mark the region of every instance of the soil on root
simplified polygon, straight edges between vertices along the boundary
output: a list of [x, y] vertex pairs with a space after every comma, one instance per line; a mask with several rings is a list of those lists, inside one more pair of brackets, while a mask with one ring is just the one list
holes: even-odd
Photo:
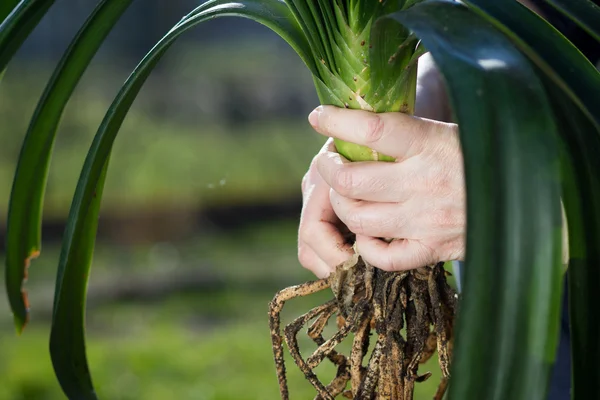
[[[452, 349], [453, 323], [456, 311], [456, 294], [447, 282], [443, 263], [403, 272], [386, 272], [373, 267], [357, 255], [353, 260], [339, 266], [329, 278], [286, 288], [276, 294], [270, 305], [269, 317], [274, 356], [282, 399], [289, 399], [283, 354], [284, 340], [296, 364], [315, 388], [317, 393], [316, 399], [333, 399], [339, 396], [351, 399], [370, 399], [413, 400], [414, 384], [429, 379], [430, 373], [419, 374], [419, 365], [425, 362], [437, 351], [442, 378], [434, 399], [441, 400], [447, 387]], [[335, 298], [322, 305], [314, 308], [296, 319], [286, 326], [282, 336], [280, 313], [286, 301], [298, 297], [312, 294], [331, 287]], [[313, 370], [326, 358], [337, 367], [337, 374], [330, 383], [321, 382]], [[303, 357], [299, 348], [297, 335], [306, 325], [308, 336], [319, 346], [309, 357]], [[327, 341], [323, 336], [323, 330], [332, 316], [337, 316], [337, 331]], [[349, 336], [353, 336], [352, 347], [349, 355], [340, 354], [334, 348]], [[369, 352], [369, 344], [372, 335], [377, 339], [373, 349]]]

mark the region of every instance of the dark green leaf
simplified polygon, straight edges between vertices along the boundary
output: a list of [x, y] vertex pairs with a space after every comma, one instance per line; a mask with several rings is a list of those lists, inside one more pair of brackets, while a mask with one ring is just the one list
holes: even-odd
[[22, 147], [12, 188], [7, 225], [6, 288], [14, 318], [17, 331], [21, 332], [27, 322], [29, 305], [22, 285], [27, 273], [27, 268], [31, 258], [41, 251], [41, 226], [43, 202], [49, 165], [57, 129], [62, 113], [73, 91], [96, 52], [116, 22], [130, 4], [132, 0], [103, 0], [98, 5], [74, 39], [58, 65], [41, 98], [34, 114]]
[[600, 135], [600, 73], [576, 48], [553, 28], [535, 14], [513, 1], [499, 0], [492, 2], [481, 0], [466, 0], [466, 2], [501, 28], [548, 77], [552, 81], [546, 85], [551, 96], [562, 135], [569, 147], [569, 151], [565, 157], [568, 161], [563, 164], [565, 179], [563, 194], [569, 227], [570, 256], [569, 272], [573, 373], [573, 395], [576, 400], [582, 399], [599, 398], [597, 359], [600, 355], [600, 319], [595, 313], [597, 301], [595, 295], [600, 278], [598, 271], [600, 256], [598, 247], [600, 224], [597, 207], [600, 201], [600, 190], [597, 179], [600, 168], [597, 155], [600, 150], [598, 139]]
[[499, 31], [460, 4], [454, 2], [432, 1], [417, 5], [404, 12], [395, 14], [394, 18], [415, 32], [432, 54], [445, 79], [459, 128], [464, 157], [467, 189], [467, 250], [464, 288], [456, 330], [456, 340], [449, 399], [545, 400], [552, 365], [557, 347], [561, 290], [561, 222], [558, 139], [550, 107], [542, 85], [531, 65]]
[[[93, 193], [85, 211], [90, 218], [78, 222], [78, 236], [69, 251], [69, 264], [80, 267], [80, 275], [69, 273], [60, 274], [61, 281], [57, 282], [50, 340], [50, 351], [52, 363], [57, 377], [63, 391], [68, 399], [89, 400], [97, 399], [87, 361], [87, 356], [85, 350], [85, 301], [89, 276], [89, 269], [95, 243], [101, 199], [109, 161], [108, 157], [101, 168], [97, 183], [97, 188]], [[64, 247], [59, 268], [63, 266]], [[68, 293], [58, 291], [62, 286]], [[79, 301], [76, 303], [65, 304], [69, 301]], [[75, 198], [73, 206], [77, 206]]]
[[[600, 355], [599, 326], [600, 322], [598, 316], [590, 313], [595, 307], [597, 300], [594, 296], [599, 281], [598, 268], [600, 257], [597, 246], [600, 228], [599, 212], [595, 207], [600, 202], [600, 190], [597, 180], [599, 168], [597, 155], [600, 150], [598, 142], [600, 117], [600, 74], [576, 48], [556, 31], [536, 15], [511, 1], [501, 0], [492, 3], [481, 0], [466, 0], [478, 7], [480, 12], [497, 24], [507, 24], [503, 29], [520, 47], [554, 82], [547, 84], [563, 136], [569, 145], [569, 152], [566, 157], [571, 164], [572, 173], [565, 172], [565, 187], [563, 194], [569, 225], [570, 251], [569, 276], [573, 363], [573, 399], [599, 398], [597, 360]], [[558, 83], [562, 91], [552, 85]]]
[[55, 0], [22, 0], [17, 6], [9, 17], [0, 23], [0, 71], [3, 71], [10, 60], [25, 40], [37, 25], [47, 11], [53, 4]]
[[570, 258], [568, 274], [572, 357], [573, 369], [573, 400], [600, 399], [600, 370], [597, 365], [600, 354], [600, 316], [598, 312], [598, 287], [600, 287], [600, 224], [600, 173], [600, 132], [572, 101], [552, 83], [547, 83], [547, 89], [551, 96], [554, 110], [562, 136], [568, 150], [565, 155], [564, 170], [564, 186], [563, 195], [569, 228]]
[[3, 0], [0, 4], [0, 25], [4, 20], [12, 11], [17, 5], [19, 2], [19, 0]]
[[284, 38], [296, 50], [311, 69], [315, 71], [310, 54], [310, 50], [301, 29], [285, 3], [278, 1], [250, 0], [235, 2], [221, 0], [205, 3], [178, 23], [145, 57], [130, 76], [120, 91], [106, 115], [95, 137], [83, 167], [71, 208], [64, 237], [57, 278], [50, 346], [51, 356], [57, 376], [67, 396], [73, 399], [95, 399], [85, 352], [85, 335], [84, 318], [87, 281], [89, 275], [105, 173], [114, 141], [121, 125], [144, 82], [171, 44], [184, 32], [203, 21], [225, 16], [235, 16], [249, 18], [267, 26]]
[[539, 16], [514, 0], [463, 0], [473, 10], [484, 16], [500, 30], [504, 32], [532, 61], [570, 96], [573, 101], [580, 107], [587, 116], [594, 120], [596, 126], [600, 126], [600, 95], [600, 75], [597, 70], [585, 56], [570, 42], [566, 38]]
[[600, 7], [589, 0], [545, 0], [548, 2], [585, 30], [598, 41], [600, 41]]

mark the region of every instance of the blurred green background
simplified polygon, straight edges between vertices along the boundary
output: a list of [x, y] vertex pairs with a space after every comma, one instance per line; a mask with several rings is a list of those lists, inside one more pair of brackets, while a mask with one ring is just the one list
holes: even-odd
[[[87, 321], [89, 361], [99, 396], [104, 399], [278, 399], [278, 390], [268, 330], [267, 303], [278, 289], [314, 278], [296, 262], [296, 233], [301, 204], [300, 181], [314, 155], [325, 141], [306, 124], [306, 116], [318, 103], [308, 71], [286, 44], [263, 27], [236, 20], [210, 22], [174, 46], [143, 89], [117, 139], [106, 185], [97, 244], [90, 282]], [[162, 34], [196, 4], [191, 1], [160, 2], [152, 0], [133, 5], [83, 78], [63, 118], [52, 162], [46, 199], [42, 256], [32, 263], [27, 287], [32, 307], [31, 323], [20, 338], [16, 336], [4, 294], [0, 302], [0, 400], [64, 399], [54, 377], [48, 353], [49, 323], [60, 240], [78, 175], [91, 139], [118, 88], [141, 57]], [[73, 1], [55, 6], [9, 68], [0, 86], [0, 254], [3, 259], [6, 214], [11, 183], [20, 146], [35, 104], [70, 37], [82, 23], [93, 2]], [[314, 398], [314, 390], [288, 358], [290, 387], [293, 399]], [[292, 302], [284, 309], [285, 322], [330, 298], [329, 291]], [[434, 360], [426, 367], [435, 375], [419, 388], [417, 398], [430, 398], [439, 374]], [[317, 370], [326, 380], [335, 370], [327, 365]], [[314, 348], [306, 338], [301, 342], [306, 351]]]

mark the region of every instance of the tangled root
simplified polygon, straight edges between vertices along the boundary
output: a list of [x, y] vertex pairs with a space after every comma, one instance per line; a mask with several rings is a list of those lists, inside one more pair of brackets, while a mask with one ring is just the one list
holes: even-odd
[[[456, 294], [447, 283], [443, 263], [403, 272], [388, 272], [377, 269], [367, 263], [360, 257], [356, 257], [353, 262], [340, 265], [329, 278], [286, 288], [276, 294], [270, 305], [269, 317], [274, 356], [282, 399], [289, 399], [283, 352], [284, 339], [296, 364], [317, 391], [317, 399], [327, 400], [340, 396], [351, 399], [374, 399], [413, 400], [415, 383], [427, 380], [432, 373], [418, 374], [419, 365], [427, 361], [437, 351], [442, 377], [434, 400], [441, 400], [446, 390], [449, 377], [449, 366], [452, 353], [453, 322], [456, 311]], [[309, 295], [330, 287], [336, 297], [297, 318], [286, 326], [282, 338], [280, 323], [280, 313], [286, 301], [298, 297]], [[315, 321], [308, 327], [308, 336], [319, 346], [310, 356], [303, 358], [299, 349], [297, 335], [311, 321]], [[326, 357], [337, 367], [337, 374], [329, 384], [323, 384], [313, 371]], [[322, 334], [327, 322], [336, 315], [339, 329], [326, 341]], [[349, 357], [333, 349], [351, 334], [353, 338], [352, 348]], [[364, 360], [369, 352], [369, 339], [374, 330], [377, 340], [368, 360]]]

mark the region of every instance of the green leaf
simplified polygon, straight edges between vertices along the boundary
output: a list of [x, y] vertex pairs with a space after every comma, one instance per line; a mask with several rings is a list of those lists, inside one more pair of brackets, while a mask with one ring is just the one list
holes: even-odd
[[307, 1], [303, 0], [304, 3], [308, 5], [313, 20], [317, 28], [319, 38], [325, 51], [327, 62], [332, 71], [337, 71], [336, 61], [333, 52], [332, 46], [335, 45], [331, 21], [329, 18], [331, 15], [331, 11], [328, 0]]
[[589, 0], [545, 0], [548, 2], [586, 31], [597, 40], [600, 41], [600, 7]]
[[300, 55], [314, 72], [314, 64], [310, 57], [310, 49], [301, 29], [286, 4], [279, 1], [249, 0], [236, 2], [219, 0], [209, 2], [199, 7], [181, 21], [147, 54], [127, 80], [109, 109], [96, 135], [89, 151], [77, 185], [64, 236], [57, 277], [50, 345], [51, 356], [57, 376], [66, 395], [74, 399], [96, 399], [87, 363], [85, 348], [85, 301], [103, 186], [112, 146], [121, 125], [144, 82], [171, 44], [183, 33], [201, 22], [219, 17], [234, 16], [249, 18], [267, 26], [284, 38]]
[[5, 20], [8, 15], [12, 12], [19, 2], [19, 0], [3, 0], [0, 4], [0, 23]]
[[324, 61], [327, 63], [331, 63], [327, 50], [323, 43], [319, 28], [314, 19], [306, 0], [285, 0], [286, 3], [295, 16], [296, 20], [301, 26], [304, 34], [310, 44], [310, 48], [315, 60], [319, 62]]
[[29, 307], [26, 294], [22, 288], [23, 283], [27, 276], [27, 269], [31, 258], [37, 256], [41, 249], [41, 229], [43, 202], [49, 166], [55, 137], [62, 113], [74, 89], [100, 46], [119, 18], [131, 3], [131, 0], [102, 0], [75, 37], [56, 68], [36, 108], [20, 153], [11, 193], [7, 225], [6, 288], [17, 331], [21, 332], [27, 323]]
[[547, 84], [548, 91], [551, 95], [554, 110], [562, 136], [568, 150], [565, 157], [565, 165], [563, 197], [569, 226], [570, 259], [568, 272], [573, 381], [572, 398], [575, 400], [600, 398], [600, 370], [597, 365], [600, 355], [600, 316], [597, 311], [598, 299], [597, 293], [600, 286], [600, 213], [600, 163], [600, 131], [563, 92], [551, 84]]
[[[411, 63], [419, 40], [405, 28], [399, 29], [397, 22], [389, 19], [380, 19], [375, 24], [371, 32], [371, 47], [370, 51], [371, 69], [371, 82], [373, 86], [374, 98], [372, 104], [377, 105], [374, 111], [398, 111], [413, 114], [416, 100], [416, 88], [417, 66], [416, 60]], [[389, 103], [394, 100], [394, 104]]]
[[561, 288], [561, 224], [558, 138], [550, 107], [542, 85], [530, 63], [503, 34], [461, 4], [439, 1], [418, 4], [404, 12], [394, 14], [394, 18], [415, 32], [429, 50], [446, 81], [454, 112], [460, 128], [460, 137], [464, 156], [467, 190], [467, 249], [464, 288], [456, 328], [450, 399], [533, 400], [545, 399], [552, 365], [558, 340]]
[[[482, 0], [465, 0], [467, 4], [476, 6], [475, 10], [501, 28], [546, 75], [550, 81], [545, 84], [550, 94], [561, 133], [569, 149], [565, 157], [568, 161], [563, 163], [565, 181], [563, 195], [569, 227], [570, 262], [569, 269], [570, 324], [572, 333], [573, 389], [573, 399], [600, 398], [600, 392], [597, 362], [600, 352], [600, 317], [595, 313], [597, 301], [595, 296], [600, 280], [598, 269], [600, 258], [598, 243], [600, 239], [600, 211], [597, 207], [600, 202], [600, 188], [598, 182], [600, 167], [598, 160], [600, 129], [600, 73], [575, 47], [553, 28], [539, 17], [515, 2], [504, 0], [489, 2]], [[595, 22], [594, 27], [600, 26], [600, 22]], [[589, 17], [595, 14], [591, 11]]]
[[[13, 11], [8, 18], [4, 19], [0, 25], [0, 71], [3, 71], [10, 60], [25, 40], [37, 25], [47, 11], [53, 4], [55, 0], [22, 0]], [[8, 0], [11, 5], [13, 0]]]
[[570, 42], [558, 31], [535, 13], [513, 0], [463, 0], [469, 8], [483, 16], [505, 34], [549, 77], [575, 102], [589, 118], [595, 121], [596, 127], [600, 126], [600, 98], [600, 75], [594, 65]]
[[[79, 221], [77, 232], [79, 236], [74, 240], [70, 248], [67, 268], [71, 267], [72, 271], [65, 273], [59, 271], [61, 282], [57, 282], [50, 340], [50, 351], [52, 363], [57, 377], [63, 391], [68, 398], [82, 400], [97, 399], [88, 366], [85, 348], [85, 301], [89, 276], [89, 269], [95, 243], [102, 194], [109, 162], [108, 157], [101, 167], [97, 183], [97, 189], [92, 193], [90, 201], [86, 205], [85, 214], [90, 217]], [[59, 269], [64, 266], [64, 242]], [[80, 275], [74, 274], [74, 266], [79, 268]], [[67, 235], [72, 227], [70, 221], [66, 231]], [[66, 292], [58, 292], [59, 287], [64, 288]], [[72, 206], [78, 207], [76, 198]], [[70, 301], [78, 301], [75, 303], [66, 303]]]

